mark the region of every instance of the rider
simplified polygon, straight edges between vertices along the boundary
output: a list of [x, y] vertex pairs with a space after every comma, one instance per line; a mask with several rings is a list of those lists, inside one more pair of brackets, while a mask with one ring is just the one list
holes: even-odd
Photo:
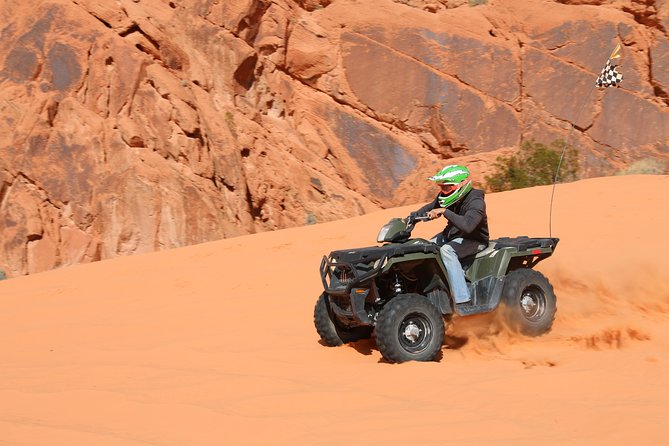
[[440, 187], [440, 192], [433, 201], [411, 214], [410, 219], [419, 215], [426, 215], [432, 219], [442, 216], [447, 219], [448, 223], [442, 232], [438, 233], [431, 241], [439, 246], [441, 257], [446, 268], [451, 289], [456, 304], [468, 303], [471, 299], [459, 259], [475, 254], [486, 247], [489, 241], [489, 235], [484, 194], [482, 190], [473, 188], [469, 171], [465, 166], [457, 165], [448, 165], [428, 179], [435, 182]]

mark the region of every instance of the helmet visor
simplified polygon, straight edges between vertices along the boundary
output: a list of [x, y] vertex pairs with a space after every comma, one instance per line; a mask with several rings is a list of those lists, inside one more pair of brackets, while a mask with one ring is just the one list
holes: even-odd
[[447, 195], [449, 195], [458, 189], [458, 185], [452, 184], [438, 184], [442, 194]]

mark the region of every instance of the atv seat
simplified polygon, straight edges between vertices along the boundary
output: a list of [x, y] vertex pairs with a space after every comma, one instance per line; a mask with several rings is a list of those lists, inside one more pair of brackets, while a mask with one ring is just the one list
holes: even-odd
[[486, 245], [482, 243], [479, 250], [476, 254], [465, 257], [459, 260], [464, 271], [466, 272], [473, 263], [475, 259], [487, 256], [495, 249], [496, 243], [493, 241], [491, 241]]
[[478, 258], [487, 256], [489, 254], [494, 250], [496, 246], [496, 242], [492, 241], [490, 241], [487, 246], [486, 246], [477, 253], [475, 254], [474, 258]]

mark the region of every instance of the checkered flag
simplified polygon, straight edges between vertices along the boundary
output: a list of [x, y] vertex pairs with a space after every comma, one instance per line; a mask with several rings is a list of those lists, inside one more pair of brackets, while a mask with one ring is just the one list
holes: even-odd
[[617, 71], [617, 65], [611, 65], [610, 59], [606, 64], [602, 71], [600, 76], [596, 79], [596, 85], [599, 87], [604, 87], [615, 86], [621, 82], [623, 78], [623, 75]]
[[623, 75], [617, 71], [618, 65], [612, 64], [611, 61], [613, 59], [617, 59], [621, 57], [619, 53], [620, 49], [619, 43], [614, 50], [610, 57], [607, 61], [605, 66], [602, 70], [600, 76], [596, 80], [596, 86], [598, 87], [605, 88], [611, 86], [616, 86], [623, 80]]

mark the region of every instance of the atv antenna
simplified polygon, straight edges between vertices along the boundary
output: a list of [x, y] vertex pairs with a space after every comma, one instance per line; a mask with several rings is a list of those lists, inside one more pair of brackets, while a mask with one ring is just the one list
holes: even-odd
[[556, 185], [559, 177], [559, 172], [565, 153], [570, 141], [575, 125], [579, 120], [582, 113], [592, 92], [596, 86], [605, 87], [616, 85], [622, 80], [622, 75], [616, 72], [616, 66], [611, 67], [611, 60], [616, 59], [621, 57], [620, 53], [621, 45], [617, 44], [608, 59], [600, 75], [590, 89], [583, 102], [575, 120], [571, 124], [570, 130], [561, 153], [556, 170], [552, 186], [549, 210], [549, 237], [552, 237], [552, 210]]
[[[574, 130], [575, 124], [580, 118], [582, 112], [587, 102], [588, 101], [584, 101], [579, 112], [576, 117], [575, 121], [571, 125], [567, 138], [565, 142], [559, 159], [554, 178], [552, 186], [549, 210], [549, 237], [552, 237], [552, 212], [554, 197], [555, 190], [559, 175], [560, 168], [567, 148], [570, 144], [569, 143]], [[586, 96], [586, 100], [588, 99], [591, 94], [594, 87], [594, 85]]]

